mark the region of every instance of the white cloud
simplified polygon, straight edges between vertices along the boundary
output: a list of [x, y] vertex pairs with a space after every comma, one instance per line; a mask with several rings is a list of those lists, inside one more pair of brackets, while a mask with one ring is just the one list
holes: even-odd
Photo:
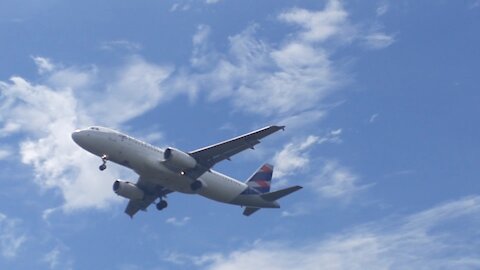
[[142, 49], [142, 45], [138, 43], [132, 41], [126, 40], [113, 40], [111, 41], [103, 42], [101, 45], [101, 49], [105, 50], [109, 50], [122, 49], [129, 51], [134, 52], [138, 51]]
[[294, 217], [301, 216], [309, 214], [310, 210], [309, 212], [310, 205], [300, 204], [302, 203], [298, 203], [294, 205], [285, 210], [282, 211], [281, 216], [284, 217]]
[[372, 115], [371, 116], [369, 120], [369, 123], [374, 123], [375, 122], [379, 115], [380, 114], [376, 113]]
[[340, 199], [349, 200], [356, 193], [366, 188], [366, 186], [358, 186], [358, 176], [352, 172], [349, 168], [339, 165], [337, 161], [327, 160], [321, 170], [316, 175], [309, 184], [311, 188], [317, 192], [321, 197], [335, 199]]
[[205, 0], [205, 3], [208, 4], [216, 4], [220, 2], [222, 0]]
[[259, 242], [248, 248], [236, 250], [226, 254], [217, 254], [211, 257], [212, 261], [206, 265], [203, 269], [216, 270], [255, 269], [275, 270], [290, 269], [317, 269], [321, 268], [327, 270], [356, 269], [480, 269], [480, 259], [478, 259], [478, 250], [480, 250], [480, 241], [478, 234], [480, 207], [480, 197], [475, 196], [444, 204], [422, 212], [403, 218], [392, 218], [370, 224], [366, 224], [320, 240], [313, 239], [311, 243], [298, 244]]
[[54, 249], [47, 253], [44, 257], [44, 261], [48, 264], [50, 269], [54, 269], [57, 267], [60, 253], [60, 251], [58, 248], [54, 248]]
[[327, 134], [320, 138], [319, 137], [318, 144], [329, 143], [340, 143], [342, 142], [340, 138], [341, 132], [342, 134], [342, 129], [340, 128], [341, 129], [332, 130], [326, 133]]
[[313, 108], [330, 93], [334, 85], [335, 85], [331, 65], [326, 52], [320, 49], [316, 49], [306, 44], [291, 43], [277, 50], [271, 50], [269, 54], [270, 60], [278, 70], [278, 72], [270, 73], [261, 72], [256, 74], [250, 74], [256, 78], [247, 84], [241, 85], [235, 93], [234, 102], [237, 108], [243, 108], [248, 111], [266, 115], [288, 115]]
[[332, 143], [340, 143], [341, 141], [340, 136], [342, 132], [342, 129], [338, 129], [327, 132], [323, 137], [310, 135], [300, 140], [296, 139], [288, 143], [279, 151], [274, 155], [273, 162], [275, 166], [274, 174], [274, 178], [279, 178], [280, 181], [275, 182], [277, 186], [282, 186], [287, 184], [286, 177], [297, 174], [298, 171], [303, 171], [308, 169], [310, 162], [309, 151], [315, 144]]
[[129, 59], [125, 65], [117, 71], [111, 81], [106, 83], [104, 92], [93, 92], [96, 97], [89, 100], [98, 100], [102, 102], [93, 102], [84, 105], [91, 111], [92, 116], [97, 116], [101, 122], [113, 126], [136, 117], [153, 108], [161, 102], [168, 100], [174, 97], [176, 93], [167, 88], [162, 86], [162, 82], [167, 79], [171, 72], [171, 68], [159, 66], [146, 61], [142, 58], [137, 56]]
[[11, 152], [9, 149], [4, 148], [0, 148], [0, 160], [6, 159], [13, 154]]
[[313, 122], [317, 122], [324, 118], [326, 115], [326, 111], [322, 110], [313, 109], [311, 110], [291, 115], [279, 120], [275, 121], [275, 122], [281, 124], [279, 125], [284, 125], [287, 127], [287, 131], [293, 130], [297, 130], [301, 129], [305, 127], [309, 124]]
[[190, 62], [193, 68], [203, 68], [207, 67], [212, 64], [215, 60], [215, 54], [208, 52], [209, 48], [209, 42], [208, 40], [211, 33], [211, 28], [207, 25], [201, 25], [197, 26], [197, 30], [192, 39], [193, 47], [192, 55], [190, 59]]
[[480, 7], [480, 0], [475, 0], [471, 1], [471, 2], [469, 6], [470, 9], [474, 9]]
[[161, 132], [153, 132], [149, 133], [145, 136], [141, 138], [142, 140], [150, 143], [154, 143], [162, 141], [163, 137], [164, 139], [164, 134]]
[[377, 32], [376, 33], [372, 33], [366, 36], [365, 39], [365, 43], [368, 48], [375, 49], [381, 49], [385, 48], [389, 46], [395, 42], [395, 38], [393, 36], [385, 34], [386, 33]]
[[191, 264], [197, 266], [202, 266], [213, 262], [221, 258], [221, 254], [213, 253], [205, 254], [201, 256], [193, 256], [181, 253], [175, 252], [168, 252], [163, 258], [164, 261], [172, 263], [178, 265], [184, 265]]
[[378, 16], [382, 16], [388, 12], [389, 7], [388, 3], [384, 2], [382, 3], [380, 3], [376, 10], [377, 17]]
[[[276, 153], [273, 159], [273, 162], [275, 166], [274, 175], [275, 178], [283, 178], [290, 175], [294, 175], [297, 170], [305, 169], [309, 165], [310, 159], [308, 155], [308, 151], [312, 146], [318, 142], [319, 137], [311, 135], [304, 139], [288, 143], [284, 146], [282, 150]], [[282, 184], [281, 182], [278, 183]]]
[[[356, 40], [366, 42], [364, 31], [353, 26], [349, 19], [349, 15], [339, 0], [329, 0], [324, 9], [318, 11], [296, 8], [286, 10], [277, 16], [279, 21], [293, 26], [297, 28], [281, 40], [273, 43], [257, 37], [257, 32], [260, 26], [254, 23], [241, 32], [230, 37], [227, 53], [218, 52], [208, 43], [212, 29], [206, 25], [199, 25], [196, 33], [193, 37], [193, 48], [190, 67], [177, 70], [175, 77], [169, 80], [169, 88], [189, 94], [191, 99], [195, 100], [200, 92], [206, 92], [209, 102], [217, 102], [221, 100], [229, 100], [237, 110], [290, 121], [303, 115], [315, 116], [303, 118], [301, 123], [311, 123], [324, 117], [327, 108], [321, 110], [324, 101], [341, 87], [350, 81], [339, 66], [330, 59], [336, 48], [330, 44], [347, 44]], [[377, 48], [387, 46], [387, 35], [380, 36], [378, 33], [369, 35], [368, 43]]]
[[[33, 136], [20, 142], [20, 152], [23, 163], [32, 165], [35, 171], [35, 181], [43, 189], [60, 188], [66, 201], [66, 208], [72, 208], [88, 206], [104, 207], [106, 202], [112, 199], [110, 193], [103, 193], [110, 188], [107, 182], [98, 181], [98, 176], [94, 170], [98, 162], [93, 162], [93, 159], [85, 159], [85, 155], [71, 140], [70, 133], [79, 126], [83, 126], [88, 120], [88, 116], [80, 117], [77, 110], [77, 102], [71, 91], [56, 91], [46, 86], [32, 85], [23, 79], [18, 77], [12, 79], [12, 83], [3, 87], [4, 92], [11, 98], [16, 100], [16, 104], [6, 111], [21, 127], [25, 131]], [[109, 177], [114, 177], [109, 172]]]
[[74, 91], [77, 94], [83, 94], [94, 88], [95, 88], [95, 83], [97, 83], [98, 73], [97, 67], [94, 66], [86, 68], [73, 67], [59, 68], [49, 75], [46, 79], [47, 80], [46, 85], [53, 89], [66, 90]]
[[66, 255], [67, 250], [69, 249], [62, 245], [58, 245], [55, 247], [43, 256], [43, 260], [42, 261], [48, 265], [50, 270], [51, 269], [65, 269], [63, 270], [73, 269], [73, 260]]
[[281, 119], [287, 119], [292, 116], [303, 114], [320, 114], [319, 105], [340, 86], [349, 81], [343, 74], [339, 67], [334, 66], [330, 58], [332, 50], [322, 46], [318, 41], [345, 41], [352, 36], [347, 34], [352, 29], [347, 19], [348, 15], [339, 2], [333, 0], [328, 2], [324, 10], [316, 12], [298, 8], [287, 10], [278, 16], [279, 20], [300, 28], [279, 42], [271, 43], [257, 37], [258, 25], [253, 24], [239, 34], [234, 35], [229, 38], [228, 53], [219, 53], [209, 46], [208, 40], [211, 30], [208, 26], [200, 25], [193, 39], [194, 48], [191, 59], [191, 69], [181, 69], [176, 77], [170, 81], [169, 88], [188, 93], [195, 98], [200, 91], [207, 91], [208, 101], [215, 102], [225, 99], [229, 99], [237, 110], [268, 116], [274, 115]]
[[176, 3], [172, 5], [169, 11], [171, 12], [182, 11], [186, 11], [190, 10], [191, 6], [189, 3]]
[[7, 217], [4, 213], [0, 213], [0, 251], [1, 255], [5, 258], [11, 258], [15, 257], [18, 253], [20, 249], [27, 240], [26, 234], [20, 231], [20, 226], [21, 222], [20, 220]]
[[42, 74], [50, 72], [54, 70], [55, 69], [55, 65], [52, 63], [50, 59], [42, 57], [36, 56], [38, 57], [32, 57], [32, 58], [37, 66], [37, 70], [39, 74]]
[[230, 38], [229, 54], [221, 56], [213, 51], [202, 55], [196, 53], [192, 59], [194, 63], [198, 63], [198, 59], [208, 59], [208, 68], [197, 73], [187, 74], [178, 78], [182, 83], [177, 86], [188, 90], [192, 93], [197, 93], [199, 89], [208, 89], [209, 100], [214, 101], [229, 98], [238, 110], [269, 116], [276, 115], [285, 117], [311, 110], [319, 104], [338, 84], [336, 80], [338, 76], [332, 66], [326, 51], [320, 48], [315, 48], [305, 43], [289, 42], [278, 48], [274, 48], [265, 42], [255, 38], [256, 26], [253, 25], [241, 33]]
[[[16, 123], [12, 122], [11, 123], [9, 119], [5, 119], [5, 121], [6, 121], [4, 125], [0, 130], [0, 137], [4, 137], [19, 130], [20, 129], [20, 125]], [[0, 117], [0, 122], [2, 119], [0, 115]], [[0, 107], [0, 111], [2, 110]]]
[[[115, 127], [145, 112], [175, 94], [161, 87], [161, 83], [170, 73], [170, 69], [151, 64], [138, 57], [132, 57], [119, 70], [105, 71], [106, 76], [95, 68], [87, 70], [75, 68], [57, 68], [46, 76], [44, 85], [35, 85], [20, 77], [14, 77], [8, 82], [0, 82], [0, 129], [6, 129], [12, 132], [22, 131], [29, 136], [19, 142], [22, 162], [32, 166], [35, 172], [35, 182], [43, 189], [59, 189], [65, 201], [62, 210], [69, 210], [88, 207], [104, 208], [117, 199], [111, 191], [111, 182], [103, 179], [113, 180], [119, 173], [119, 167], [112, 166], [101, 174], [96, 170], [100, 161], [76, 146], [69, 135], [77, 128], [85, 127], [92, 124], [102, 124]], [[87, 86], [96, 86], [88, 92], [82, 91]]]
[[171, 217], [166, 220], [167, 225], [168, 224], [170, 224], [176, 226], [183, 226], [187, 224], [190, 220], [190, 217], [184, 217], [180, 219], [178, 219], [175, 217]]
[[305, 31], [300, 32], [300, 36], [304, 41], [311, 42], [322, 42], [336, 36], [342, 36], [342, 39], [349, 39], [348, 34], [353, 29], [349, 26], [348, 19], [348, 14], [341, 4], [339, 0], [329, 0], [324, 10], [318, 11], [311, 11], [304, 9], [295, 8], [279, 15], [279, 19], [289, 23], [295, 24], [301, 26]]

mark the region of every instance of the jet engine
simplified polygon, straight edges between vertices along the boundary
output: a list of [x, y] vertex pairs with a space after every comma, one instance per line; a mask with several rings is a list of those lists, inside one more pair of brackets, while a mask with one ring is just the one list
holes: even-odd
[[164, 152], [164, 158], [167, 162], [170, 165], [179, 169], [192, 169], [196, 167], [197, 163], [197, 161], [192, 157], [188, 154], [177, 149], [168, 147]]
[[144, 197], [144, 192], [139, 188], [135, 185], [129, 182], [120, 180], [116, 180], [113, 185], [113, 191], [118, 195], [128, 199], [137, 200], [142, 200]]

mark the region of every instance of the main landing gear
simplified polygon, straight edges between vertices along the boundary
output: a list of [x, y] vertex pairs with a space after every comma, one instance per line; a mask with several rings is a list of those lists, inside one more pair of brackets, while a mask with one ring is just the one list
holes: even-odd
[[108, 160], [108, 156], [104, 154], [104, 156], [103, 154], [101, 158], [102, 160], [102, 165], [99, 166], [99, 170], [102, 171], [106, 169], [106, 161]]
[[156, 205], [157, 210], [161, 211], [162, 210], [168, 206], [168, 204], [166, 200], [161, 199]]

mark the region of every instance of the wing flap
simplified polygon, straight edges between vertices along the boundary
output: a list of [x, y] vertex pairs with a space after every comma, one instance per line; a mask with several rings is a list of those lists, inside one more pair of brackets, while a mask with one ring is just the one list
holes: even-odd
[[149, 197], [148, 199], [140, 200], [130, 200], [124, 212], [130, 216], [132, 218], [139, 210], [146, 211], [146, 209], [149, 205], [155, 201], [157, 197], [155, 196], [147, 196]]

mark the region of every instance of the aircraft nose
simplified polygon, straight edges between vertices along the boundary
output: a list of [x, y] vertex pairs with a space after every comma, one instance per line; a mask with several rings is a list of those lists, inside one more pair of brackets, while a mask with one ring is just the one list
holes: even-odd
[[71, 135], [73, 141], [80, 145], [81, 144], [80, 140], [81, 142], [82, 133], [81, 135], [82, 131], [78, 129], [74, 131]]

